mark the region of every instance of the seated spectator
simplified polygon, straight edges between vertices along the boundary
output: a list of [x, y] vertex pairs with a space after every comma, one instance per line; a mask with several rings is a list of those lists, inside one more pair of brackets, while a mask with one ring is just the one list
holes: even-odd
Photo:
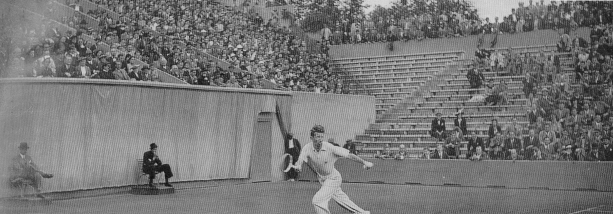
[[391, 150], [390, 144], [386, 144], [383, 150], [384, 151], [381, 151], [378, 157], [376, 155], [376, 158], [386, 159], [391, 158], [395, 157], [394, 156], [393, 152]]
[[168, 187], [173, 187], [169, 182], [169, 178], [173, 177], [172, 170], [168, 164], [163, 164], [157, 154], [157, 150], [158, 146], [153, 142], [150, 146], [150, 151], [145, 152], [143, 156], [143, 160], [142, 171], [145, 173], [149, 174], [149, 186], [153, 188], [153, 180], [157, 173], [163, 172], [165, 177], [165, 183], [164, 185]]
[[442, 144], [439, 144], [432, 155], [431, 159], [449, 159], [448, 155], [447, 154], [444, 149]]
[[111, 67], [110, 64], [104, 64], [103, 66], [102, 64], [102, 69], [100, 72], [93, 75], [92, 74], [92, 78], [101, 79], [115, 79], [114, 75], [111, 71]]
[[550, 122], [546, 122], [545, 124], [545, 128], [539, 132], [539, 141], [542, 142], [543, 142], [546, 137], [549, 137], [550, 139], [550, 143], [558, 141], [556, 139], [556, 135], [555, 131], [552, 130], [551, 124]]
[[521, 139], [519, 139], [513, 130], [508, 131], [508, 136], [504, 143], [503, 150], [505, 157], [505, 159], [509, 159], [513, 160], [522, 159], [523, 157], [523, 152], [524, 150], [522, 144]]
[[493, 119], [492, 118], [491, 123], [488, 129], [488, 135], [490, 139], [496, 136], [497, 134], [502, 132], [501, 126], [499, 125], [498, 124], [497, 119]]
[[71, 77], [76, 78], [90, 78], [92, 74], [92, 70], [86, 64], [86, 58], [82, 58], [77, 62], [79, 63], [77, 67], [75, 68], [74, 72], [71, 76]]
[[73, 64], [73, 58], [70, 56], [65, 56], [62, 65], [60, 65], [57, 69], [57, 77], [71, 77], [74, 72], [75, 74], [75, 67]]
[[538, 86], [535, 79], [534, 79], [530, 73], [526, 73], [525, 76], [525, 77], [522, 81], [523, 85], [523, 89], [522, 89], [526, 97], [529, 97], [530, 94], [534, 94], [535, 92], [535, 88], [539, 87]]
[[[470, 87], [473, 89], [480, 88], [483, 83], [483, 81], [485, 81], [483, 74], [480, 69], [478, 69], [474, 68], [474, 65], [470, 65], [467, 75], [466, 74], [468, 81], [469, 79]], [[469, 92], [472, 94], [473, 92], [474, 91]]]
[[466, 119], [464, 117], [463, 119], [463, 114], [464, 114], [462, 110], [460, 112], [456, 113], [456, 118], [454, 119], [454, 123], [455, 127], [459, 127], [459, 128], [461, 131], [460, 136], [463, 136], [468, 134], [467, 129]]
[[482, 148], [483, 147], [476, 147], [475, 152], [471, 154], [472, 155], [468, 158], [472, 161], [479, 161], [485, 159], [484, 154]]
[[540, 150], [544, 159], [549, 160], [556, 160], [558, 157], [558, 151], [559, 147], [557, 143], [556, 142], [551, 140], [551, 138], [547, 137], [546, 136], [542, 142], [541, 140]]
[[503, 151], [505, 139], [501, 132], [497, 132], [495, 136], [494, 137], [490, 139], [489, 148], [489, 154], [488, 156], [493, 160], [503, 160], [504, 158], [504, 149]]
[[535, 130], [530, 128], [529, 135], [523, 139], [525, 150], [524, 152], [526, 159], [534, 160], [536, 159], [541, 160], [542, 158], [541, 152], [540, 148], [541, 144]]
[[481, 147], [481, 151], [485, 150], [484, 149], [484, 144], [483, 139], [477, 136], [477, 132], [476, 131], [472, 131], [471, 135], [468, 139], [467, 149], [467, 153], [466, 157], [468, 158], [475, 154], [477, 147]]
[[139, 71], [139, 66], [135, 66], [130, 68], [131, 72], [127, 74], [131, 81], [142, 81], [142, 75]]
[[421, 154], [420, 159], [431, 159], [431, 153], [429, 149], [427, 148], [423, 148], [422, 155]]
[[583, 161], [586, 159], [586, 152], [588, 148], [587, 147], [589, 143], [587, 139], [587, 130], [584, 131], [575, 135], [579, 135], [575, 141], [575, 145], [572, 147], [573, 157], [574, 160]]
[[450, 136], [446, 139], [445, 148], [444, 146], [445, 152], [448, 156], [455, 156], [457, 160], [458, 158], [459, 160], [460, 150], [460, 145], [461, 141], [460, 134], [461, 131], [459, 129], [455, 129], [454, 131], [453, 129], [451, 136]]
[[407, 152], [404, 144], [400, 144], [402, 145], [399, 145], [399, 150], [397, 154], [396, 154], [394, 158], [397, 160], [404, 160], [407, 156], [408, 158], [408, 154]]
[[430, 133], [432, 137], [436, 138], [440, 141], [446, 137], [445, 131], [446, 131], [445, 121], [446, 120], [442, 119], [442, 114], [440, 113], [436, 113], [436, 118], [432, 120]]
[[27, 154], [29, 147], [26, 142], [22, 142], [19, 146], [19, 154], [12, 158], [12, 163], [10, 167], [10, 178], [9, 178], [11, 185], [15, 186], [24, 185], [29, 185], [33, 187], [36, 193], [36, 197], [45, 198], [41, 193], [40, 186], [41, 182], [41, 178], [52, 178], [54, 175], [47, 173], [43, 172], [34, 162], [31, 156]]
[[611, 145], [611, 141], [610, 138], [604, 138], [603, 141], [604, 141], [602, 149], [601, 148], [602, 153], [603, 161], [613, 161], [613, 145]]

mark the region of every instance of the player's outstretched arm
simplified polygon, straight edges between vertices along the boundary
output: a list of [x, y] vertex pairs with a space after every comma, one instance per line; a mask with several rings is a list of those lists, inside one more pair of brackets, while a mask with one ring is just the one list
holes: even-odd
[[363, 166], [366, 170], [367, 169], [371, 168], [374, 164], [370, 162], [365, 160], [354, 154], [349, 154], [348, 158], [356, 162], [363, 164]]
[[307, 162], [307, 154], [306, 150], [303, 149], [300, 154], [297, 161], [292, 167], [293, 168], [297, 171], [300, 172], [302, 167], [302, 164], [306, 162]]

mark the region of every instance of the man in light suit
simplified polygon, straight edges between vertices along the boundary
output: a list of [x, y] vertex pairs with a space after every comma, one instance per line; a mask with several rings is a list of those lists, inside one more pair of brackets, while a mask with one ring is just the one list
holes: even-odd
[[31, 157], [27, 153], [29, 147], [26, 142], [22, 142], [19, 146], [19, 155], [12, 158], [12, 164], [10, 168], [11, 174], [9, 179], [12, 186], [27, 185], [31, 185], [35, 189], [37, 197], [44, 198], [41, 193], [40, 186], [41, 178], [52, 178], [53, 175], [44, 172], [40, 170], [38, 166], [34, 163]]
[[86, 64], [86, 60], [85, 58], [81, 58], [80, 60], [79, 58], [79, 64], [74, 70], [72, 77], [77, 78], [87, 78], [91, 77], [92, 73], [92, 70]]
[[116, 61], [115, 64], [115, 70], [113, 73], [115, 79], [120, 80], [130, 80], [130, 77], [129, 77], [127, 72], [121, 66], [121, 61]]

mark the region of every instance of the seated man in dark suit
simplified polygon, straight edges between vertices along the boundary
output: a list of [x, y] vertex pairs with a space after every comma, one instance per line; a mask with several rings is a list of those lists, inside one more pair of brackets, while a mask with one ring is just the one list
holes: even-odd
[[448, 155], [447, 154], [444, 149], [442, 144], [439, 144], [433, 154], [430, 155], [432, 155], [431, 159], [449, 159]]
[[461, 130], [458, 128], [452, 132], [451, 136], [446, 139], [445, 152], [448, 156], [455, 156], [456, 159], [459, 159], [460, 151], [460, 142], [461, 144], [460, 134]]
[[467, 156], [466, 154], [467, 159], [474, 155], [476, 152], [477, 147], [480, 147], [482, 152], [483, 150], [484, 152], [484, 143], [482, 138], [478, 137], [476, 131], [472, 131], [471, 136], [468, 140], [467, 151]]
[[131, 68], [131, 72], [127, 74], [131, 81], [132, 80], [141, 81], [143, 79], [142, 75], [138, 70], [138, 66], [135, 66]]
[[525, 137], [523, 141], [525, 150], [524, 153], [526, 157], [526, 159], [542, 159], [541, 152], [539, 148], [540, 144], [539, 139], [534, 129], [530, 129], [529, 134], [529, 136]]
[[35, 189], [37, 197], [44, 198], [40, 193], [42, 191], [39, 189], [41, 178], [52, 178], [53, 175], [44, 172], [40, 170], [38, 166], [34, 163], [31, 157], [26, 153], [29, 148], [26, 142], [22, 142], [18, 147], [20, 151], [18, 155], [12, 158], [12, 164], [10, 168], [11, 174], [9, 178], [11, 185], [15, 186], [24, 185], [30, 185]]
[[162, 164], [162, 163], [157, 154], [157, 150], [158, 146], [153, 142], [150, 146], [150, 151], [145, 152], [143, 158], [143, 164], [142, 168], [143, 172], [149, 174], [149, 186], [153, 188], [153, 180], [155, 177], [156, 173], [164, 172], [165, 178], [165, 183], [164, 185], [168, 187], [173, 187], [169, 183], [168, 179], [173, 176], [170, 166], [167, 164]]
[[463, 116], [464, 113], [463, 112], [459, 112], [457, 113], [456, 114], [456, 118], [454, 119], [454, 123], [455, 127], [459, 127], [462, 132], [461, 136], [469, 135], [468, 134], [466, 120]]
[[504, 143], [503, 151], [506, 158], [507, 159], [515, 160], [520, 159], [523, 157], [523, 148], [521, 140], [516, 136], [514, 131], [510, 130], [507, 138]]
[[437, 138], [439, 141], [445, 138], [445, 132], [446, 128], [445, 124], [445, 120], [441, 118], [441, 113], [436, 113], [436, 118], [432, 120], [431, 127], [431, 136]]

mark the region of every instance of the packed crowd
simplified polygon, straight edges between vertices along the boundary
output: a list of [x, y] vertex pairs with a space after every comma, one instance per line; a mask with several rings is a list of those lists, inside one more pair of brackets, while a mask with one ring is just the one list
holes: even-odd
[[519, 7], [512, 10], [510, 15], [503, 17], [502, 23], [498, 21], [498, 17], [496, 17], [494, 23], [490, 23], [487, 19], [484, 25], [488, 26], [485, 33], [517, 33], [545, 29], [565, 29], [569, 31], [578, 27], [598, 25], [610, 22], [612, 17], [610, 13], [612, 4], [606, 1], [559, 1], [561, 2], [553, 1], [548, 5], [544, 5], [544, 0], [533, 4], [533, 0], [529, 0], [529, 4], [525, 6], [523, 2], [519, 2]]
[[[594, 26], [591, 31], [590, 43], [575, 34], [572, 37], [566, 34], [561, 36], [561, 43], [566, 37], [568, 46], [558, 45], [558, 52], [546, 53], [543, 49], [538, 53], [514, 53], [512, 49], [492, 51], [480, 50], [476, 53], [477, 59], [469, 68], [467, 76], [472, 88], [481, 88], [486, 81], [482, 71], [494, 71], [501, 75], [525, 75], [522, 90], [526, 98], [527, 117], [529, 123], [525, 125], [518, 123], [517, 118], [513, 118], [512, 123], [503, 128], [493, 119], [488, 130], [488, 138], [482, 139], [473, 131], [468, 134], [462, 123], [462, 113], [454, 121], [454, 128], [450, 131], [446, 130], [444, 120], [438, 115], [432, 122], [430, 134], [442, 142], [433, 152], [425, 148], [423, 158], [442, 158], [457, 157], [460, 140], [468, 140], [468, 153], [466, 157], [473, 160], [490, 159], [564, 160], [595, 161], [613, 161], [613, 147], [611, 140], [613, 129], [613, 116], [609, 115], [613, 105], [613, 61], [610, 57], [613, 53], [613, 24]], [[497, 90], [494, 88], [504, 87], [503, 81], [491, 89], [486, 89], [486, 95], [474, 95], [471, 101], [483, 101], [487, 104], [505, 100], [504, 89]], [[563, 70], [560, 54], [567, 54], [569, 52], [572, 57], [575, 69], [575, 75]]]
[[85, 41], [84, 36], [80, 31], [69, 30], [64, 32], [55, 27], [53, 21], [46, 19], [38, 19], [33, 16], [29, 17], [25, 14], [13, 15], [9, 18], [6, 18], [1, 27], [5, 29], [16, 29], [12, 31], [4, 31], [0, 38], [3, 42], [1, 50], [5, 50], [1, 56], [0, 61], [6, 62], [5, 66], [0, 66], [0, 76], [5, 77], [52, 77], [75, 78], [112, 79], [125, 80], [159, 81], [159, 74], [147, 66], [143, 67], [136, 64], [130, 54], [105, 52], [95, 44], [90, 44]]
[[403, 14], [399, 10], [385, 9], [385, 16], [366, 19], [363, 23], [350, 24], [345, 21], [336, 25], [324, 28], [321, 33], [324, 40], [329, 40], [331, 45], [394, 41], [405, 41], [417, 39], [453, 37], [483, 34], [517, 33], [548, 29], [563, 29], [568, 32], [579, 27], [590, 26], [609, 23], [613, 17], [610, 12], [613, 7], [613, 3], [605, 1], [553, 1], [548, 5], [542, 0], [533, 4], [533, 0], [529, 0], [529, 4], [519, 3], [518, 8], [513, 8], [510, 14], [501, 18], [495, 17], [493, 21], [488, 18], [481, 20], [478, 16], [476, 11], [466, 4], [462, 4], [458, 1], [440, 1], [449, 4], [442, 6], [437, 10], [411, 11], [412, 15]]
[[[256, 13], [252, 13], [248, 10], [234, 11], [211, 1], [189, 1], [185, 0], [169, 2], [132, 1], [128, 2], [98, 0], [94, 2], [102, 6], [99, 10], [87, 12], [101, 21], [101, 35], [111, 35], [116, 37], [119, 43], [118, 47], [125, 47], [136, 52], [145, 61], [160, 69], [192, 84], [255, 88], [259, 88], [263, 78], [286, 90], [319, 92], [326, 93], [344, 93], [342, 81], [328, 65], [329, 57], [326, 53], [308, 53], [305, 42], [292, 36], [288, 30], [274, 23], [272, 19], [266, 22]], [[119, 20], [113, 20], [105, 7], [122, 16]], [[226, 62], [231, 65], [226, 69], [222, 69], [217, 64]], [[218, 59], [213, 60], [211, 56]]]
[[395, 41], [421, 40], [427, 38], [439, 38], [463, 36], [474, 34], [479, 34], [481, 31], [481, 22], [477, 14], [477, 10], [473, 8], [464, 1], [438, 1], [438, 3], [423, 7], [412, 9], [406, 13], [395, 10], [383, 8], [375, 9], [376, 12], [371, 13], [365, 20], [359, 23], [350, 23], [346, 20], [338, 23], [334, 26], [327, 26], [321, 31], [322, 39], [329, 42], [332, 45], [364, 43]]

